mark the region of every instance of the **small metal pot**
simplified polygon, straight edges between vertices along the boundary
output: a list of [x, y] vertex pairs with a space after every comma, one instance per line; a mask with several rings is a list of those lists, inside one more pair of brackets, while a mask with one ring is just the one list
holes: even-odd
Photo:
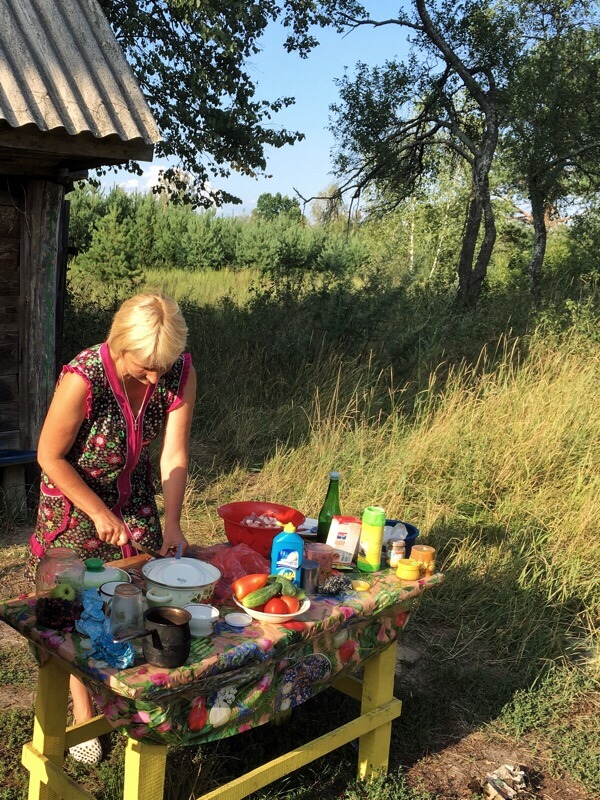
[[166, 606], [158, 606], [149, 609], [144, 613], [145, 627], [146, 631], [151, 631], [151, 635], [144, 635], [143, 640], [143, 653], [148, 663], [160, 667], [173, 668], [183, 665], [189, 657], [191, 640], [190, 625], [191, 614], [183, 609]]

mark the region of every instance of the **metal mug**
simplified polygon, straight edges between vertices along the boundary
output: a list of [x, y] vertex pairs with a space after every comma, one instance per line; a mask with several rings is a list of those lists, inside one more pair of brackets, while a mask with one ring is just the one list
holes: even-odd
[[171, 668], [183, 665], [189, 657], [191, 644], [190, 620], [192, 615], [184, 609], [167, 606], [150, 607], [144, 614], [144, 624], [143, 653], [147, 662], [155, 666]]

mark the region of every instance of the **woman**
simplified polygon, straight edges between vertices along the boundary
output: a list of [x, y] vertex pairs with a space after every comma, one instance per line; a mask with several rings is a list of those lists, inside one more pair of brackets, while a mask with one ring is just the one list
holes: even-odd
[[[187, 337], [187, 327], [176, 302], [157, 294], [142, 294], [125, 301], [114, 317], [107, 341], [84, 350], [62, 369], [38, 442], [38, 459], [42, 472], [37, 523], [30, 541], [29, 577], [33, 577], [38, 563], [48, 546], [67, 546], [75, 549], [82, 560], [93, 556], [109, 561], [137, 554], [131, 539], [164, 554], [182, 544], [183, 550], [187, 547], [180, 520], [188, 467], [188, 447], [196, 390], [196, 378], [189, 354], [183, 354]], [[155, 489], [151, 474], [149, 443], [162, 433], [160, 469], [164, 506], [164, 532], [161, 525], [154, 497]], [[94, 716], [92, 701], [84, 685], [72, 678], [71, 689], [75, 724], [86, 722]], [[89, 763], [97, 763], [101, 757], [100, 742], [93, 740], [71, 749], [72, 755]]]

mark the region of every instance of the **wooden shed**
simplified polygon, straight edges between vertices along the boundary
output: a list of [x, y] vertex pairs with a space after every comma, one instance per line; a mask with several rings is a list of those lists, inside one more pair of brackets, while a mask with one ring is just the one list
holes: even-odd
[[160, 140], [159, 131], [133, 74], [114, 35], [96, 0], [2, 0], [0, 7], [0, 468], [5, 502], [14, 511], [23, 500], [23, 463], [34, 460], [39, 432], [53, 392], [59, 361], [67, 251], [68, 205], [64, 198], [75, 180], [86, 176], [89, 169], [135, 160], [152, 161], [154, 144]]

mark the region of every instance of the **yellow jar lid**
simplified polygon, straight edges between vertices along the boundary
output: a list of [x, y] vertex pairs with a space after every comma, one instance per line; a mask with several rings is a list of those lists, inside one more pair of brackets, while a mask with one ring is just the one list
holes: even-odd
[[420, 576], [420, 569], [419, 564], [409, 559], [400, 559], [397, 564], [396, 575], [399, 579], [406, 580], [417, 580]]

